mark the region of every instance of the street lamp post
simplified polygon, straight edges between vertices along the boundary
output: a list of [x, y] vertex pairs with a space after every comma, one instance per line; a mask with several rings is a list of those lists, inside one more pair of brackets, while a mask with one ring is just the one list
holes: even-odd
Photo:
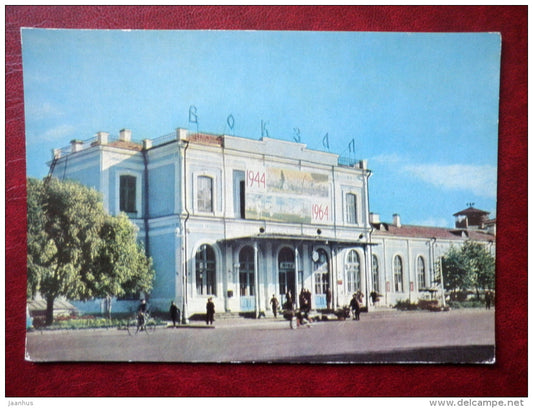
[[439, 257], [439, 269], [440, 273], [441, 289], [442, 301], [443, 307], [446, 307], [446, 303], [444, 285], [443, 273], [442, 262], [442, 257]]

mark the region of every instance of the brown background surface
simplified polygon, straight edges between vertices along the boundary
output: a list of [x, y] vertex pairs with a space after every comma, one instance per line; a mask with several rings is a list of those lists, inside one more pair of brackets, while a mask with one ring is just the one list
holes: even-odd
[[[6, 6], [6, 287], [6, 397], [64, 396], [374, 396], [486, 396], [527, 396], [527, 14], [527, 6], [168, 6]], [[88, 363], [84, 364], [36, 364], [24, 361], [26, 271], [25, 220], [25, 140], [20, 27], [120, 29], [230, 29], [277, 30], [457, 32], [501, 32], [503, 37], [502, 50], [498, 192], [497, 283], [497, 364], [484, 366], [452, 365], [277, 365]]]

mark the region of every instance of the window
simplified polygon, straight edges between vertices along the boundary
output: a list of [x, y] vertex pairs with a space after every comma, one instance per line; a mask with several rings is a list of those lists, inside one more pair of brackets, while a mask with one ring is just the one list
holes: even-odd
[[417, 259], [417, 268], [418, 288], [422, 289], [426, 287], [426, 279], [425, 262], [423, 257], [419, 256]]
[[357, 214], [356, 195], [351, 193], [347, 193], [349, 194], [346, 194], [346, 222], [349, 224], [357, 224]]
[[254, 257], [254, 250], [251, 246], [246, 246], [240, 251], [239, 256], [239, 274], [240, 296], [255, 296], [254, 264], [255, 266]]
[[345, 265], [346, 269], [346, 274], [347, 290], [350, 294], [360, 290], [361, 286], [360, 260], [359, 254], [353, 249], [348, 252]]
[[242, 180], [239, 183], [239, 196], [240, 214], [240, 218], [243, 219], [245, 218], [245, 182], [246, 181]]
[[326, 294], [329, 287], [329, 273], [328, 260], [326, 252], [322, 249], [318, 249], [316, 261], [314, 263], [314, 276], [315, 290], [315, 294]]
[[245, 175], [244, 171], [234, 170], [233, 173], [233, 185], [234, 193], [233, 191], [234, 199], [234, 214], [236, 218], [245, 219]]
[[206, 176], [199, 176], [197, 180], [197, 191], [198, 189], [197, 198], [197, 208], [199, 212], [213, 212], [213, 178]]
[[374, 292], [379, 293], [379, 268], [378, 259], [376, 255], [372, 255], [372, 287]]
[[394, 259], [393, 272], [394, 270], [394, 287], [396, 292], [403, 292], [403, 267], [401, 258], [397, 255]]
[[196, 263], [196, 286], [197, 294], [202, 295], [216, 295], [216, 262], [214, 250], [210, 245], [203, 245], [197, 250], [195, 259]]
[[128, 213], [136, 213], [136, 177], [129, 175], [120, 175], [120, 195], [119, 210]]

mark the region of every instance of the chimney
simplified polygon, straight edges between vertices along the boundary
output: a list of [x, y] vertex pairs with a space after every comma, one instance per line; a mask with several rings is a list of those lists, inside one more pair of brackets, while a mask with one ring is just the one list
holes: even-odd
[[393, 220], [392, 224], [396, 227], [401, 227], [400, 216], [399, 214], [393, 214]]
[[369, 215], [370, 219], [370, 223], [375, 224], [379, 224], [380, 222], [380, 218], [379, 214], [374, 213], [370, 212]]
[[127, 142], [131, 141], [131, 130], [127, 129], [122, 129], [121, 131], [120, 129], [119, 140], [122, 141], [127, 141]]
[[100, 144], [106, 144], [108, 143], [108, 139], [109, 133], [100, 131], [101, 132], [97, 132], [97, 143]]

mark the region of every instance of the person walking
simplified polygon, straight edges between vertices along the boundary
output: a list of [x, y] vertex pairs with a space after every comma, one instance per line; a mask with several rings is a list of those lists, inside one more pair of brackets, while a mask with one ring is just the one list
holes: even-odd
[[355, 293], [354, 293], [350, 302], [350, 307], [352, 311], [353, 319], [354, 320], [359, 320], [360, 309], [359, 302], [357, 298], [357, 294]]
[[363, 307], [364, 303], [364, 297], [363, 293], [359, 290], [357, 292], [357, 300], [360, 308]]
[[490, 310], [492, 299], [491, 293], [490, 291], [486, 291], [485, 294], [485, 305], [487, 310]]
[[215, 307], [212, 297], [209, 297], [206, 306], [206, 324], [208, 325], [212, 325], [214, 321]]
[[180, 311], [176, 305], [174, 301], [172, 301], [171, 304], [169, 311], [170, 316], [173, 323], [173, 327], [176, 327], [176, 323], [177, 321], [179, 324], [180, 319]]
[[279, 302], [275, 295], [276, 294], [273, 294], [271, 299], [270, 302], [274, 316], [274, 318], [277, 318], [277, 313], [279, 305]]

